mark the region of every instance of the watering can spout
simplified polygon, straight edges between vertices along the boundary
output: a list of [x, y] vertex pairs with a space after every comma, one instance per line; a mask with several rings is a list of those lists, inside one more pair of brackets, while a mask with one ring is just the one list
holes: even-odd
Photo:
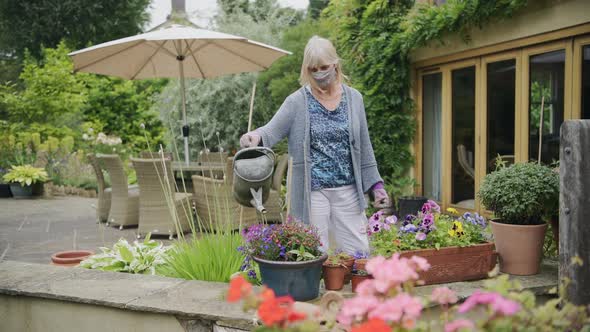
[[260, 213], [265, 214], [266, 214], [267, 210], [264, 207], [262, 203], [262, 196], [263, 192], [262, 187], [257, 189], [259, 190], [254, 190], [253, 188], [249, 188], [252, 196], [252, 200], [250, 201], [251, 205], [257, 209]]

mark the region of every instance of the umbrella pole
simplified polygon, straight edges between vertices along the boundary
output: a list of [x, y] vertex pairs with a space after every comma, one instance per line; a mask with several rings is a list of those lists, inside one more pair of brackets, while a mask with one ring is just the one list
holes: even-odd
[[189, 128], [187, 123], [186, 108], [185, 85], [185, 81], [183, 64], [184, 56], [180, 55], [177, 58], [179, 65], [180, 76], [181, 92], [182, 104], [183, 120], [183, 124], [182, 131], [184, 142], [184, 149], [185, 159], [186, 165], [189, 165], [189, 147], [188, 142]]

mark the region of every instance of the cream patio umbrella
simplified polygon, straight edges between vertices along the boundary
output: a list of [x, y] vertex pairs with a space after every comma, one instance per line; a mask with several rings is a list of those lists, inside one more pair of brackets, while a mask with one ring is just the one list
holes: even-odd
[[185, 78], [211, 78], [228, 74], [260, 71], [269, 67], [274, 61], [290, 52], [241, 37], [223, 33], [178, 25], [174, 25], [167, 28], [107, 42], [70, 53], [74, 63], [74, 71], [78, 71], [108, 75], [129, 79], [168, 78], [180, 78], [181, 88], [183, 120], [182, 134], [184, 138], [185, 163], [189, 163], [188, 142], [189, 127], [187, 123], [185, 89]]

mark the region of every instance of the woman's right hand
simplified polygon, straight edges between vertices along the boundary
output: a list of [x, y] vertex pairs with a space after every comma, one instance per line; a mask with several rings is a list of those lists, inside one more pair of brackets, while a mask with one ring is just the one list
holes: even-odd
[[261, 140], [261, 136], [255, 132], [251, 131], [241, 136], [240, 141], [240, 146], [243, 148], [253, 147], [258, 146]]

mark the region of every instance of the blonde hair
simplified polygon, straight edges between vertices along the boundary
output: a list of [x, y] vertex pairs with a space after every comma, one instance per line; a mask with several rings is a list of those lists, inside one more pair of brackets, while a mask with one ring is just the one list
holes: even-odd
[[339, 58], [335, 48], [330, 40], [317, 36], [311, 37], [306, 46], [304, 52], [304, 56], [301, 68], [299, 81], [302, 86], [309, 85], [316, 88], [319, 88], [316, 83], [311, 74], [309, 68], [325, 65], [335, 64], [336, 68], [336, 82], [341, 83], [348, 78], [343, 74], [341, 66], [341, 59]]

